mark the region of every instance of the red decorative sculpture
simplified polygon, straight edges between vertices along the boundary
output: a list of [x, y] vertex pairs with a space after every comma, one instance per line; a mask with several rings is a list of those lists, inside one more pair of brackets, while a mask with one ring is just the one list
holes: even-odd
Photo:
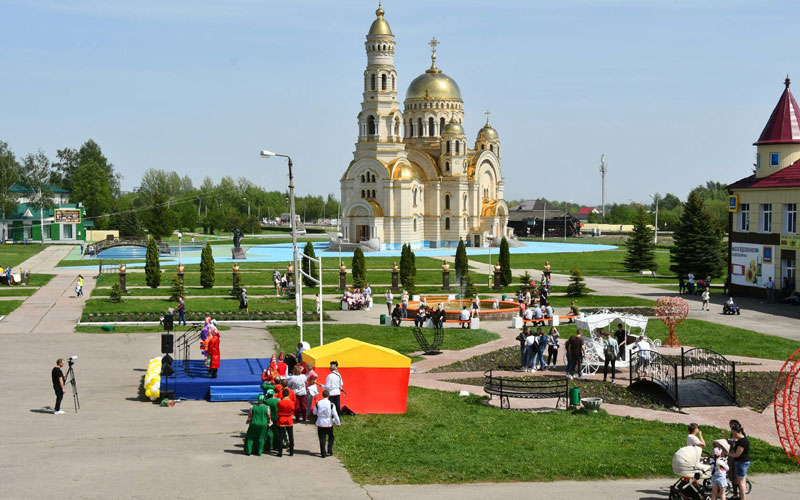
[[671, 297], [665, 296], [658, 299], [654, 307], [654, 311], [659, 320], [668, 325], [670, 334], [667, 343], [670, 346], [681, 346], [674, 332], [674, 327], [683, 321], [687, 316], [689, 312], [689, 305], [687, 301], [680, 297]]
[[800, 348], [788, 358], [782, 367], [775, 389], [774, 411], [777, 431], [783, 448], [789, 458], [794, 458], [800, 465]]

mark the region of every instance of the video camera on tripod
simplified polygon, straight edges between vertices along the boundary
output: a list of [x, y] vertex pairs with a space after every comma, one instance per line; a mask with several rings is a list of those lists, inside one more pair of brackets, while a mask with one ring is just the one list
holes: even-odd
[[68, 358], [68, 364], [69, 366], [67, 374], [65, 376], [65, 384], [71, 385], [72, 389], [74, 405], [76, 414], [80, 406], [74, 368], [73, 365], [77, 361], [78, 357], [77, 355], [73, 355]]

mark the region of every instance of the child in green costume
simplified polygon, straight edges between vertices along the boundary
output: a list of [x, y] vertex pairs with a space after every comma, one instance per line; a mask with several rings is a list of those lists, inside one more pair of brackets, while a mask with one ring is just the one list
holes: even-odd
[[272, 422], [270, 407], [265, 404], [265, 400], [263, 395], [259, 395], [257, 404], [252, 407], [247, 423], [249, 424], [244, 443], [244, 450], [247, 455], [255, 454], [261, 457], [264, 447], [265, 439], [267, 435], [268, 428]]
[[278, 438], [278, 429], [277, 420], [279, 399], [274, 396], [274, 389], [269, 389], [266, 391], [267, 395], [265, 402], [270, 411], [270, 415], [272, 416], [270, 425], [266, 436], [267, 450], [277, 450], [278, 446], [277, 440]]

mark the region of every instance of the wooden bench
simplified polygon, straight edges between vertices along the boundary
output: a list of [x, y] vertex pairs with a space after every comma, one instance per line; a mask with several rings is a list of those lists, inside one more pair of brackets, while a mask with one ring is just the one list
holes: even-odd
[[500, 400], [500, 406], [504, 409], [510, 409], [510, 403], [509, 398], [542, 399], [557, 398], [556, 409], [558, 409], [562, 399], [564, 400], [564, 407], [567, 409], [569, 384], [567, 377], [536, 377], [530, 380], [522, 380], [518, 378], [495, 376], [492, 369], [484, 372], [484, 392], [492, 396], [498, 396]]

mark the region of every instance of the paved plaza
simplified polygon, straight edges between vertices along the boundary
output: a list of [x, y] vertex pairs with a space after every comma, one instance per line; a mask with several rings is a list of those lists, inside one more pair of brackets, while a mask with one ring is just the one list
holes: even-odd
[[[140, 382], [149, 359], [160, 355], [159, 333], [98, 335], [72, 332], [85, 299], [74, 298], [75, 270], [52, 270], [68, 248], [51, 246], [36, 256], [35, 270], [56, 273], [56, 277], [0, 323], [0, 338], [4, 347], [4, 362], [0, 366], [4, 389], [0, 394], [4, 420], [0, 436], [0, 465], [6, 479], [0, 498], [218, 498], [221, 494], [235, 498], [279, 492], [312, 498], [417, 499], [456, 499], [497, 497], [566, 499], [583, 498], [614, 499], [665, 499], [672, 478], [606, 481], [440, 485], [358, 485], [335, 457], [323, 460], [316, 455], [318, 445], [314, 426], [297, 424], [295, 457], [249, 457], [242, 453], [242, 441], [248, 404], [242, 402], [210, 403], [203, 401], [182, 401], [172, 408], [162, 408], [139, 400]], [[723, 426], [732, 415], [741, 419], [751, 435], [777, 443], [770, 407], [762, 414], [739, 408], [701, 408], [675, 413], [607, 405], [609, 412], [674, 422], [698, 421], [702, 425]], [[411, 384], [439, 389], [480, 391], [476, 386], [459, 386], [446, 380], [463, 374], [428, 374], [429, 369], [513, 344], [516, 332], [505, 322], [482, 322], [482, 327], [500, 334], [502, 339], [461, 351], [450, 352], [415, 363]], [[273, 341], [261, 323], [240, 323], [221, 333], [223, 358], [266, 356], [273, 352]], [[769, 308], [737, 317], [721, 317], [716, 304], [710, 313], [700, 313], [698, 304], [692, 303], [691, 316], [799, 339], [796, 317], [769, 314]], [[75, 365], [81, 409], [75, 414], [70, 391], [64, 396], [64, 415], [53, 415], [49, 407], [55, 402], [48, 373], [57, 357], [79, 356]], [[754, 498], [794, 499], [800, 487], [800, 474], [753, 476]], [[644, 296], [663, 295], [664, 290], [617, 280], [588, 278], [587, 283], [600, 294]], [[367, 311], [331, 311], [332, 318], [340, 322], [377, 324], [383, 306]], [[779, 363], [758, 361], [761, 369], [774, 370]], [[86, 279], [86, 296], [90, 294], [94, 279]], [[556, 276], [556, 285], [567, 278]]]

